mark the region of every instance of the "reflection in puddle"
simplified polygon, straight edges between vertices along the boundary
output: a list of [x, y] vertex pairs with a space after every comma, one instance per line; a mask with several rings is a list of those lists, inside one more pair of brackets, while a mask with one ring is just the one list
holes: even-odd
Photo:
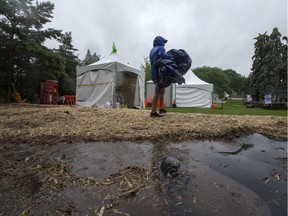
[[72, 156], [74, 163], [74, 169], [79, 175], [84, 176], [88, 176], [96, 178], [103, 178], [115, 173], [119, 170], [123, 169], [129, 166], [146, 167], [150, 165], [151, 157], [150, 153], [152, 148], [151, 144], [145, 143], [140, 144], [129, 142], [104, 142], [98, 143], [91, 143], [78, 145], [75, 152], [74, 148], [72, 152]]

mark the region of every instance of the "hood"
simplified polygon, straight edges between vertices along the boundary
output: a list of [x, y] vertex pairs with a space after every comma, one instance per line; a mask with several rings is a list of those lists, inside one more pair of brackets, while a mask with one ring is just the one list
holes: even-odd
[[167, 40], [164, 38], [160, 36], [159, 36], [155, 37], [155, 38], [153, 42], [153, 47], [160, 46], [164, 46], [165, 44], [168, 40]]

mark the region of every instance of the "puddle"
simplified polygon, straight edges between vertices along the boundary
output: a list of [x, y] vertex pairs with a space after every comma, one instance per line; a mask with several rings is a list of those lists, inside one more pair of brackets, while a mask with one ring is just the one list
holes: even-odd
[[152, 145], [147, 143], [140, 144], [129, 142], [107, 142], [103, 143], [91, 143], [79, 145], [71, 152], [74, 152], [70, 155], [71, 150], [67, 148], [67, 155], [73, 158], [74, 167], [74, 171], [82, 176], [87, 176], [94, 177], [98, 179], [103, 178], [115, 173], [119, 170], [121, 170], [129, 166], [144, 167], [151, 166], [151, 155]]
[[[206, 142], [188, 142], [177, 144], [170, 144], [166, 150], [168, 154], [182, 159], [190, 169], [190, 173], [192, 177], [191, 185], [188, 194], [194, 194], [191, 199], [202, 200], [193, 206], [198, 210], [197, 215], [287, 215], [287, 146], [286, 142], [279, 142], [268, 139], [258, 133], [244, 138], [237, 139], [232, 143]], [[271, 174], [280, 174], [280, 181]], [[243, 145], [249, 148], [242, 148]]]
[[[233, 140], [233, 142], [225, 143], [210, 141], [196, 141], [161, 144], [125, 142], [101, 142], [81, 144], [58, 145], [50, 147], [30, 149], [31, 154], [35, 157], [48, 158], [67, 162], [72, 165], [72, 172], [84, 178], [89, 177], [96, 179], [102, 179], [117, 174], [121, 170], [131, 166], [145, 169], [149, 171], [149, 181], [133, 196], [119, 199], [110, 203], [110, 209], [106, 208], [103, 215], [193, 215], [198, 216], [215, 215], [254, 215], [280, 215], [287, 216], [287, 143], [269, 139], [259, 134], [252, 135]], [[101, 212], [101, 208], [107, 204], [107, 194], [112, 193], [107, 188], [103, 190], [96, 187], [82, 187], [69, 183], [66, 187], [51, 196], [46, 204], [39, 205], [32, 210], [38, 214], [43, 212], [73, 215], [94, 215]], [[169, 158], [173, 172], [167, 171], [167, 164], [160, 166], [165, 158]], [[32, 195], [37, 194], [43, 184], [38, 183], [38, 187], [31, 187]], [[8, 207], [1, 212], [5, 215]], [[32, 183], [38, 179], [34, 175]], [[7, 200], [9, 196], [4, 194], [2, 198], [6, 196]], [[9, 153], [9, 157], [14, 154]]]
[[[147, 143], [133, 143], [129, 142], [113, 143], [90, 143], [77, 146], [75, 153], [71, 155], [74, 159], [74, 171], [83, 176], [89, 176], [97, 178], [104, 178], [130, 165], [151, 169], [156, 167], [161, 172], [157, 163], [167, 156], [177, 158], [181, 163], [181, 170], [187, 172], [182, 175], [175, 177], [161, 174], [160, 179], [160, 189], [151, 182], [150, 188], [142, 190], [134, 199], [124, 201], [118, 206], [123, 212], [140, 215], [152, 206], [155, 206], [154, 210], [150, 209], [150, 214], [195, 215], [285, 215], [287, 198], [286, 162], [276, 159], [285, 158], [287, 150], [286, 142], [277, 142], [258, 134], [237, 139], [232, 143], [225, 143], [205, 141], [195, 141], [164, 145]], [[270, 174], [274, 173], [280, 173], [280, 182]]]

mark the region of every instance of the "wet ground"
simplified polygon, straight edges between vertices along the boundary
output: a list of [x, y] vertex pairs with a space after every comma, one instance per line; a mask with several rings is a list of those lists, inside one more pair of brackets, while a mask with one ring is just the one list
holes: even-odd
[[[197, 216], [218, 215], [252, 215], [267, 215], [287, 216], [287, 143], [283, 141], [275, 141], [258, 134], [254, 134], [227, 142], [203, 141], [187, 141], [179, 143], [121, 142], [102, 142], [37, 146], [25, 147], [25, 145], [15, 145], [0, 147], [0, 156], [2, 160], [0, 172], [0, 215], [125, 215], [193, 215]], [[176, 175], [163, 171], [161, 164], [166, 157], [180, 162]]]

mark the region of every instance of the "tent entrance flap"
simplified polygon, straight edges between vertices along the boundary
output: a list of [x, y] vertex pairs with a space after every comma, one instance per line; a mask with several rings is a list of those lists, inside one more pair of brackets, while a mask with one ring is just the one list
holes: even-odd
[[115, 101], [120, 103], [120, 105], [127, 105], [128, 108], [133, 108], [135, 104], [136, 95], [137, 97], [139, 94], [139, 85], [137, 81], [138, 77], [137, 74], [132, 73], [128, 72], [118, 72], [116, 75], [116, 80], [115, 97]]

